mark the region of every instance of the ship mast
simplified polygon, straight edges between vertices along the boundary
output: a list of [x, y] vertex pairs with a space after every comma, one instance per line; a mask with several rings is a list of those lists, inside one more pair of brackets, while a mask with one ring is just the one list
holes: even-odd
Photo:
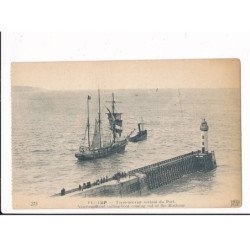
[[[114, 97], [114, 93], [112, 93], [112, 100], [110, 101], [106, 101], [111, 103], [111, 112], [108, 108], [109, 113], [107, 113], [110, 124], [110, 130], [112, 131], [113, 143], [115, 143], [117, 135], [117, 133], [120, 138], [122, 131], [122, 124], [121, 113], [117, 113], [115, 110], [115, 104], [120, 102], [115, 101]], [[119, 127], [116, 127], [117, 126]]]
[[[112, 114], [114, 118], [115, 109], [115, 106], [114, 93], [112, 93], [112, 99], [111, 103], [112, 107]], [[115, 131], [115, 122], [113, 122], [112, 130], [113, 134], [112, 132], [113, 136], [113, 142], [115, 143], [116, 134]]]
[[108, 113], [107, 113], [109, 121], [110, 129], [112, 131], [113, 139], [113, 143], [115, 143], [117, 137], [121, 137], [122, 129], [122, 121], [121, 117], [122, 113], [119, 113], [115, 111], [115, 104], [120, 102], [115, 101], [114, 93], [112, 93], [112, 100], [106, 102], [111, 102], [111, 112], [107, 107]]
[[114, 93], [112, 93], [112, 102], [111, 100], [112, 106], [112, 114], [114, 114], [115, 110], [115, 106]]
[[180, 107], [181, 111], [182, 118], [183, 120], [183, 111], [182, 107], [181, 98], [180, 89], [178, 89], [178, 94]]
[[99, 131], [100, 143], [100, 149], [101, 147], [101, 142], [102, 144], [101, 137], [101, 118], [100, 103], [100, 90], [98, 87], [98, 102], [99, 106], [98, 119], [98, 124], [99, 128], [98, 126]]

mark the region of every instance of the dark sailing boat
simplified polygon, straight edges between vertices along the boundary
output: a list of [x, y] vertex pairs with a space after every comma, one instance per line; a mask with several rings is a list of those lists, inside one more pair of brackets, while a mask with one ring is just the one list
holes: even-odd
[[115, 105], [116, 101], [114, 99], [114, 94], [112, 93], [111, 107], [111, 111], [107, 108], [108, 112], [109, 128], [111, 130], [112, 134], [110, 142], [106, 144], [102, 141], [101, 128], [101, 123], [100, 100], [100, 92], [98, 89], [98, 103], [99, 105], [98, 120], [95, 120], [95, 128], [92, 143], [90, 143], [90, 132], [89, 109], [89, 104], [90, 96], [88, 96], [87, 101], [87, 109], [88, 113], [87, 124], [85, 132], [85, 136], [87, 131], [88, 140], [87, 141], [87, 146], [79, 146], [79, 152], [75, 153], [75, 157], [82, 161], [87, 160], [91, 160], [106, 157], [116, 153], [121, 153], [125, 151], [125, 148], [128, 142], [127, 138], [123, 139], [121, 138], [122, 130], [122, 121], [121, 117], [122, 113], [115, 112]]
[[131, 142], [135, 142], [142, 141], [147, 139], [147, 130], [144, 129], [144, 124], [146, 123], [143, 123], [143, 121], [140, 123], [138, 123], [138, 127], [139, 131], [136, 135], [129, 138], [130, 143]]

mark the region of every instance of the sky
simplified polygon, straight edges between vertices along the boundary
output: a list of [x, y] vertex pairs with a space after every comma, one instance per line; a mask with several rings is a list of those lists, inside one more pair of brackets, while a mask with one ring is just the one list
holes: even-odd
[[190, 60], [186, 59], [184, 60], [149, 60], [105, 61], [79, 61], [57, 62], [12, 62], [11, 67], [11, 77], [12, 85], [19, 86], [27, 86], [43, 88], [54, 90], [98, 89], [98, 85], [100, 89], [121, 89], [182, 88], [240, 88], [240, 61], [237, 59], [212, 59], [202, 60], [198, 59]]

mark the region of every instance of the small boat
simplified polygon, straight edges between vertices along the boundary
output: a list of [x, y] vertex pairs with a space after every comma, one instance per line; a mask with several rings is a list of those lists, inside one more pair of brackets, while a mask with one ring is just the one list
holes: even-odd
[[92, 143], [90, 141], [90, 130], [89, 107], [89, 102], [92, 97], [88, 96], [87, 101], [87, 114], [88, 112], [87, 124], [83, 141], [86, 142], [86, 131], [87, 133], [87, 146], [83, 145], [80, 146], [78, 152], [74, 154], [76, 158], [81, 161], [92, 160], [99, 158], [103, 158], [118, 153], [123, 153], [128, 143], [128, 138], [121, 138], [122, 130], [122, 121], [121, 117], [122, 113], [115, 112], [115, 103], [118, 103], [114, 99], [114, 95], [112, 92], [111, 109], [110, 111], [107, 107], [107, 111], [108, 109], [109, 130], [111, 130], [112, 135], [109, 142], [105, 144], [102, 137], [101, 128], [102, 120], [101, 122], [100, 99], [100, 92], [98, 89], [98, 102], [99, 106], [98, 119], [95, 120], [95, 126], [93, 138]]
[[129, 141], [131, 142], [135, 142], [142, 141], [147, 139], [147, 130], [144, 129], [144, 124], [146, 123], [143, 123], [143, 121], [140, 123], [138, 123], [138, 130], [139, 130], [138, 132], [135, 136], [129, 137]]

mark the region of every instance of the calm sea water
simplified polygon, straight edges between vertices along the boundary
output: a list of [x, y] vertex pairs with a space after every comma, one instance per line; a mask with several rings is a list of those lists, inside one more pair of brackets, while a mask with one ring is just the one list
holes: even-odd
[[[86, 124], [86, 102], [87, 94], [91, 95], [90, 118], [92, 125], [92, 133], [94, 128], [94, 120], [97, 116], [97, 91], [12, 91], [12, 142], [13, 190], [22, 194], [32, 194], [51, 195], [60, 191], [62, 187], [67, 189], [76, 187], [86, 181], [93, 181], [106, 175], [110, 176], [119, 171], [125, 171], [200, 149], [200, 132], [199, 128], [202, 117], [206, 117], [209, 127], [209, 149], [215, 151], [218, 167], [215, 171], [207, 173], [199, 173], [188, 176], [158, 190], [154, 191], [160, 194], [166, 194], [178, 192], [195, 195], [212, 193], [234, 192], [240, 180], [240, 95], [239, 89], [180, 89], [180, 97], [177, 89], [161, 89], [157, 92], [153, 90], [114, 90], [115, 98], [122, 103], [117, 103], [117, 110], [123, 113], [124, 127], [124, 135], [129, 134], [143, 117], [148, 134], [148, 140], [137, 143], [129, 143], [124, 154], [117, 154], [107, 158], [86, 162], [78, 162], [74, 155], [78, 148], [83, 137]], [[106, 101], [111, 99], [111, 91], [101, 91], [102, 107], [103, 133], [107, 128], [107, 120], [105, 106], [110, 106]]]

